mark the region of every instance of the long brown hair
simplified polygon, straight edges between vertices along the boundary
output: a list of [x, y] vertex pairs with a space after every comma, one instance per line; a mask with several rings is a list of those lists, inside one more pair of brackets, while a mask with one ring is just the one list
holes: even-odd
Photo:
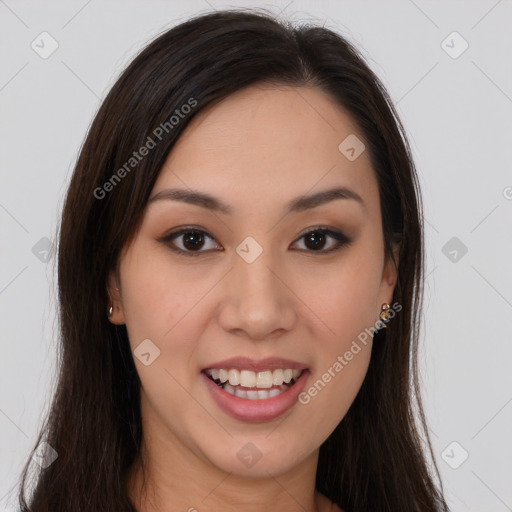
[[[366, 378], [351, 408], [320, 449], [316, 488], [348, 512], [429, 512], [447, 510], [421, 404], [416, 357], [423, 276], [423, 229], [418, 181], [406, 135], [386, 90], [353, 45], [334, 31], [314, 25], [293, 26], [290, 22], [281, 22], [263, 10], [232, 9], [199, 15], [159, 35], [126, 67], [98, 110], [82, 148], [67, 192], [59, 228], [58, 277], [60, 344], [58, 386], [33, 451], [24, 468], [19, 489], [19, 502], [22, 512], [61, 512], [136, 511], [127, 495], [126, 480], [129, 468], [140, 455], [142, 432], [139, 399], [140, 382], [133, 360], [125, 326], [111, 325], [106, 315], [108, 305], [107, 276], [116, 267], [120, 252], [138, 231], [148, 199], [164, 161], [188, 123], [201, 110], [252, 84], [265, 83], [317, 87], [350, 113], [364, 135], [379, 186], [386, 254], [391, 254], [392, 241], [400, 240], [398, 279], [393, 299], [403, 307], [388, 328], [377, 333]], [[32, 455], [43, 440], [59, 455], [49, 467], [39, 470], [29, 497], [25, 496]], [[156, 143], [142, 160], [132, 161], [133, 152], [148, 144], [148, 136]], [[180, 117], [178, 122], [170, 121], [173, 115]]]

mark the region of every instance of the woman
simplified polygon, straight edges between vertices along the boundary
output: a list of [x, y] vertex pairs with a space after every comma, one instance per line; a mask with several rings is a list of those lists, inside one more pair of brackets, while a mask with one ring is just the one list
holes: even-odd
[[19, 488], [22, 511], [230, 511], [422, 511], [447, 510], [442, 494], [429, 470], [420, 433], [432, 455], [418, 388], [416, 356], [423, 267], [421, 208], [417, 180], [406, 136], [385, 89], [347, 40], [324, 27], [290, 27], [261, 12], [230, 10], [198, 16], [162, 34], [137, 56], [114, 85], [97, 114], [84, 143], [67, 194], [60, 229], [58, 275], [62, 353], [58, 389], [36, 451], [41, 469], [30, 497], [25, 498], [28, 462]]

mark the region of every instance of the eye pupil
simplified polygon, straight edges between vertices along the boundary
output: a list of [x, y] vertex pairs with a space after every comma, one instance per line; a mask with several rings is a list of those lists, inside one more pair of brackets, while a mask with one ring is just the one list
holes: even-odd
[[202, 234], [194, 231], [190, 231], [183, 235], [183, 245], [188, 249], [196, 249], [201, 246], [204, 242], [204, 238]]
[[[310, 232], [309, 235], [305, 237], [305, 243], [308, 248], [318, 249], [320, 247], [325, 243], [325, 234], [320, 232]], [[308, 244], [311, 242], [312, 246], [311, 248]]]

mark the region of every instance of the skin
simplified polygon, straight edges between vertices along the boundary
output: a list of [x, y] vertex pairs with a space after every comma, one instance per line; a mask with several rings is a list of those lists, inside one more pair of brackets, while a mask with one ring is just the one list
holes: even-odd
[[[372, 339], [306, 406], [298, 403], [276, 420], [251, 424], [232, 418], [217, 407], [200, 377], [200, 371], [211, 363], [240, 354], [258, 359], [274, 355], [308, 364], [310, 372], [305, 391], [351, 346], [363, 329], [376, 325], [383, 302], [391, 303], [397, 276], [395, 266], [385, 257], [378, 187], [367, 150], [351, 163], [337, 148], [350, 133], [365, 141], [351, 117], [318, 88], [260, 85], [238, 92], [212, 108], [202, 111], [187, 127], [162, 168], [151, 195], [171, 186], [208, 192], [234, 208], [231, 216], [182, 202], [167, 200], [149, 202], [139, 231], [120, 256], [118, 272], [110, 274], [108, 287], [114, 310], [111, 322], [126, 325], [132, 350], [148, 338], [162, 351], [149, 367], [134, 359], [142, 383], [141, 406], [144, 433], [143, 452], [147, 465], [148, 494], [141, 493], [140, 465], [133, 466], [128, 485], [130, 496], [141, 512], [180, 510], [189, 512], [285, 510], [289, 512], [326, 512], [339, 509], [314, 489], [319, 447], [342, 420], [358, 392], [368, 368]], [[361, 197], [365, 205], [351, 199], [336, 199], [308, 211], [284, 215], [284, 206], [291, 199], [335, 186], [347, 186]], [[157, 240], [172, 230], [190, 225], [207, 233], [196, 257], [175, 254], [171, 246], [194, 252], [184, 235], [166, 243]], [[352, 241], [335, 252], [324, 252], [337, 244], [328, 235], [317, 249], [302, 236], [319, 225], [343, 232]], [[262, 254], [250, 265], [236, 253], [236, 247], [250, 235], [264, 248]], [[258, 448], [262, 458], [250, 468], [241, 463], [236, 453], [249, 441]]]

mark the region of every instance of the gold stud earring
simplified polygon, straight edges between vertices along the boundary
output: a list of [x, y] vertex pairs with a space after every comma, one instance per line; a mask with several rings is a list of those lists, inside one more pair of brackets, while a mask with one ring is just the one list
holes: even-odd
[[380, 318], [380, 319], [383, 323], [383, 328], [387, 328], [387, 324], [390, 321], [389, 314], [390, 305], [387, 303], [383, 303], [381, 307]]

